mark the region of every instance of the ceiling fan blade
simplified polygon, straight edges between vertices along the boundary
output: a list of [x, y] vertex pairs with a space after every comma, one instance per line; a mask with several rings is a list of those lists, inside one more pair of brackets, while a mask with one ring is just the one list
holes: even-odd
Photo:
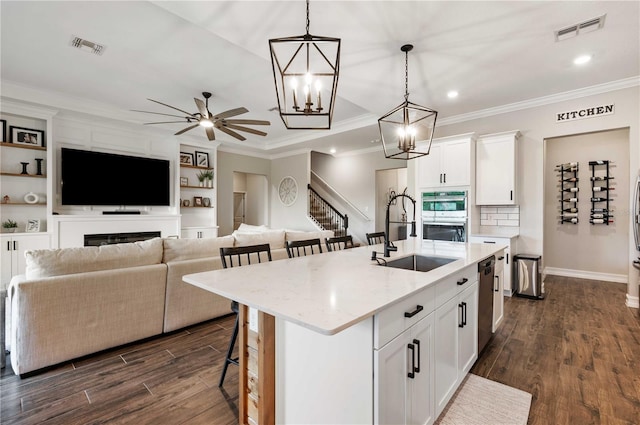
[[222, 125], [217, 126], [215, 127], [233, 137], [242, 141], [246, 140], [247, 139], [243, 136], [229, 129]]
[[215, 139], [215, 134], [213, 130], [214, 129], [210, 127], [206, 127], [205, 130], [209, 141], [214, 141]]
[[204, 102], [200, 99], [196, 98], [194, 98], [194, 100], [199, 111], [203, 118], [208, 119], [210, 114], [206, 107]]
[[153, 114], [166, 116], [182, 118], [187, 119], [186, 117], [170, 114], [154, 112], [149, 111], [137, 110], [132, 110], [130, 111], [139, 112], [148, 113]]
[[186, 114], [191, 117], [194, 117], [194, 115], [188, 112], [172, 106], [155, 100], [151, 99], [148, 98], [147, 100], [154, 102], [167, 107], [174, 109]]
[[185, 121], [183, 120], [179, 121], [175, 121], [159, 122], [143, 123], [143, 125], [161, 124], [174, 123], [185, 123]]
[[269, 121], [260, 120], [246, 119], [229, 119], [224, 121], [227, 123], [232, 124], [258, 125], [270, 125]]
[[224, 123], [223, 125], [228, 128], [234, 129], [240, 131], [246, 132], [262, 136], [266, 136], [268, 134], [267, 133], [247, 127], [240, 126], [228, 123], [225, 125]]
[[242, 107], [239, 108], [231, 109], [215, 115], [213, 117], [214, 120], [219, 120], [233, 116], [234, 116], [242, 114], [249, 112], [246, 108]]
[[199, 123], [198, 123], [191, 126], [185, 128], [175, 133], [174, 135], [180, 135], [194, 128], [199, 126]]

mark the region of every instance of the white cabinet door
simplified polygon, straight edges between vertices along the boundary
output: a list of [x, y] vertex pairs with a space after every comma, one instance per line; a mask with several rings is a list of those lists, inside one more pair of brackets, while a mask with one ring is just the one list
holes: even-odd
[[411, 342], [416, 348], [416, 358], [418, 363], [419, 369], [415, 374], [414, 379], [410, 380], [410, 406], [409, 424], [426, 425], [432, 424], [435, 420], [435, 409], [434, 390], [435, 382], [433, 378], [435, 364], [434, 361], [434, 317], [435, 313], [431, 313], [411, 328]]
[[466, 138], [465, 140], [453, 141], [442, 145], [441, 163], [442, 165], [442, 187], [455, 186], [466, 186], [470, 185], [470, 141]]
[[465, 289], [458, 297], [458, 308], [460, 309], [461, 319], [458, 329], [458, 345], [459, 349], [458, 358], [458, 384], [462, 381], [476, 360], [478, 353], [478, 324], [477, 320], [478, 314], [478, 289], [479, 285], [477, 281]]
[[476, 205], [513, 205], [517, 203], [516, 196], [516, 177], [517, 143], [519, 132], [511, 132], [492, 135], [480, 136], [476, 144]]
[[434, 410], [434, 382], [433, 378], [434, 364], [434, 314], [432, 313], [411, 327], [380, 349], [374, 351], [375, 388], [374, 395], [375, 400], [374, 404], [377, 408], [373, 423], [380, 424], [405, 424], [428, 425], [433, 423], [435, 419]]
[[377, 408], [374, 422], [378, 424], [407, 424], [407, 406], [408, 402], [407, 391], [407, 374], [409, 354], [408, 345], [410, 328], [379, 350], [374, 350], [375, 389], [374, 404]]
[[454, 297], [440, 307], [435, 312], [435, 339], [437, 343], [435, 347], [435, 363], [437, 367], [435, 371], [435, 401], [436, 417], [441, 413], [457, 388], [458, 378], [458, 331], [459, 319], [461, 315], [461, 310], [458, 306], [458, 298]]
[[44, 249], [50, 248], [50, 235], [46, 233], [34, 233], [32, 234], [8, 235], [1, 235], [0, 239], [2, 243], [0, 252], [2, 269], [2, 281], [0, 286], [5, 290], [12, 277], [16, 275], [25, 274], [26, 266], [25, 252], [29, 250]]
[[441, 186], [442, 182], [441, 159], [441, 146], [436, 144], [432, 144], [429, 155], [423, 156], [416, 159], [417, 163], [417, 170], [418, 180], [416, 186], [418, 188], [429, 188]]
[[494, 237], [472, 236], [468, 239], [470, 243], [484, 243], [491, 244], [506, 245], [504, 253], [496, 257], [497, 261], [500, 256], [504, 256], [504, 266], [503, 283], [502, 281], [504, 295], [511, 296], [515, 289], [515, 287], [512, 283], [512, 252], [517, 251], [517, 236], [513, 237]]

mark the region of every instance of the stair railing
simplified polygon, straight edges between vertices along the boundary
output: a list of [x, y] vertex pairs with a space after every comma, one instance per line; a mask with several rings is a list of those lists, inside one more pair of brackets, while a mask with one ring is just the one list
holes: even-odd
[[[321, 227], [326, 230], [333, 230], [336, 235], [347, 235], [348, 223], [348, 218], [347, 214], [342, 214], [308, 184], [308, 190], [309, 202], [308, 206], [309, 216]], [[312, 211], [318, 211], [321, 218], [317, 217], [312, 214]]]

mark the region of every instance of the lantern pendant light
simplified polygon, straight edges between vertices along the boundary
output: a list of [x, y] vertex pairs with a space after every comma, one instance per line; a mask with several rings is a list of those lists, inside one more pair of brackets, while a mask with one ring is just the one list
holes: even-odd
[[408, 81], [408, 52], [414, 48], [411, 44], [401, 46], [401, 51], [405, 53], [405, 98], [404, 102], [380, 118], [378, 122], [383, 147], [386, 158], [408, 160], [429, 154], [437, 116], [437, 111], [409, 102]]
[[287, 129], [330, 129], [334, 108], [339, 72], [340, 46], [341, 40], [337, 38], [311, 35], [309, 31], [310, 22], [309, 17], [309, 0], [306, 0], [306, 35], [270, 39], [269, 42], [279, 113]]

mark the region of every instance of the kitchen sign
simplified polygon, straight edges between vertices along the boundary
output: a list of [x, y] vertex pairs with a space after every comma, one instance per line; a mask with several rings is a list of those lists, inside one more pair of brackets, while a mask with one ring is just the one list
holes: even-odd
[[591, 107], [569, 111], [558, 113], [556, 115], [556, 122], [562, 122], [595, 117], [614, 114], [615, 110], [615, 105], [613, 104], [604, 105]]

